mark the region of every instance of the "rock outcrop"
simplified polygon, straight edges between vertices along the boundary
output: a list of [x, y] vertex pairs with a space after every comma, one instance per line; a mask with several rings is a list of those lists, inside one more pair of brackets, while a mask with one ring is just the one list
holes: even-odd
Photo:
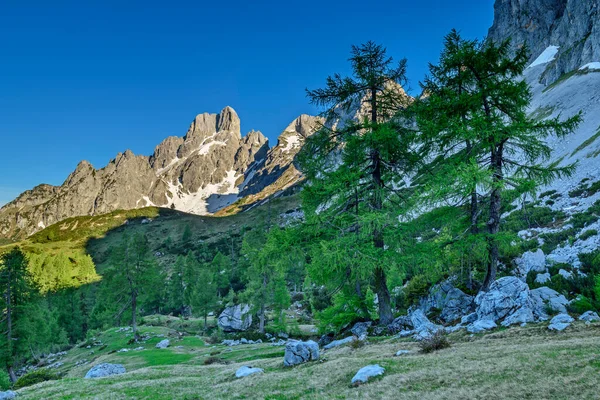
[[247, 330], [252, 323], [252, 315], [250, 312], [250, 306], [247, 304], [239, 304], [237, 305], [228, 307], [218, 316], [218, 324], [221, 329], [226, 332], [238, 332]]
[[284, 366], [292, 366], [311, 361], [315, 361], [319, 359], [320, 354], [319, 351], [319, 347], [317, 343], [313, 341], [305, 341], [289, 340], [285, 346], [284, 361]]
[[119, 364], [102, 363], [102, 364], [97, 365], [90, 369], [85, 376], [86, 379], [104, 377], [113, 375], [124, 374], [126, 371], [123, 365]]
[[498, 41], [508, 38], [512, 39], [512, 45], [516, 48], [527, 44], [531, 53], [531, 61], [533, 61], [548, 48], [552, 46], [558, 47], [556, 55], [552, 56], [553, 60], [546, 67], [542, 80], [545, 84], [549, 84], [557, 80], [561, 75], [576, 70], [589, 63], [600, 61], [600, 0], [496, 0], [494, 7], [494, 22], [488, 33], [488, 39]]

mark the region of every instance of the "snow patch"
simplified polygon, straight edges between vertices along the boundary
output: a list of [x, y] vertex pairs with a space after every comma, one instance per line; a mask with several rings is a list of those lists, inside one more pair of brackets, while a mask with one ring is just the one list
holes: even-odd
[[579, 68], [579, 70], [600, 70], [600, 62], [593, 62], [586, 64]]
[[280, 151], [284, 152], [288, 152], [295, 148], [299, 147], [300, 145], [300, 139], [298, 135], [294, 135], [285, 138], [286, 142], [286, 146]]
[[544, 50], [541, 54], [528, 68], [532, 68], [536, 66], [546, 64], [554, 60], [557, 53], [558, 53], [559, 47], [557, 46], [550, 46]]
[[41, 222], [38, 222], [37, 226], [42, 229], [46, 229], [44, 228], [46, 227], [43, 221], [39, 221]]
[[168, 202], [166, 207], [173, 207], [178, 210], [194, 214], [203, 215], [211, 214], [228, 205], [234, 202], [238, 199], [239, 188], [235, 184], [239, 176], [235, 170], [229, 170], [225, 178], [219, 184], [208, 184], [192, 194], [184, 192], [180, 183], [175, 186], [171, 181], [167, 182], [168, 187], [168, 191], [171, 196], [167, 195]]

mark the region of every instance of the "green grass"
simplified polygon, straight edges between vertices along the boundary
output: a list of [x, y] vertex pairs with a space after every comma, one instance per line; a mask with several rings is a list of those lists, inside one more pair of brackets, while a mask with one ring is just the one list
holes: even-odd
[[[264, 344], [234, 347], [216, 346], [228, 363], [203, 365], [202, 361], [213, 351], [213, 347], [158, 350], [147, 349], [139, 352], [117, 353], [99, 356], [94, 362], [123, 362], [127, 369], [127, 374], [99, 379], [86, 380], [81, 378], [91, 366], [73, 367], [71, 353], [82, 349], [71, 350], [66, 358], [67, 376], [59, 381], [45, 382], [18, 390], [19, 399], [168, 399], [344, 399], [348, 398], [397, 399], [539, 399], [596, 398], [600, 377], [599, 323], [588, 325], [578, 321], [562, 333], [549, 332], [546, 323], [497, 330], [490, 333], [475, 335], [459, 332], [448, 336], [453, 346], [430, 354], [418, 353], [418, 344], [408, 339], [397, 340], [384, 338], [357, 349], [343, 347], [321, 353], [321, 362], [313, 362], [290, 368], [283, 367], [283, 349]], [[378, 363], [386, 369], [384, 376], [359, 387], [350, 387], [350, 378], [363, 366]], [[233, 374], [242, 364], [263, 368], [266, 373], [237, 380]], [[120, 341], [123, 335], [112, 330], [100, 335]], [[412, 350], [410, 355], [399, 357], [392, 356], [399, 349]], [[157, 329], [156, 334], [164, 332], [164, 328], [152, 327], [147, 329]]]
[[576, 148], [571, 155], [572, 157], [580, 151], [588, 147], [592, 144], [599, 138], [600, 138], [600, 127], [599, 127], [596, 134], [589, 138]]

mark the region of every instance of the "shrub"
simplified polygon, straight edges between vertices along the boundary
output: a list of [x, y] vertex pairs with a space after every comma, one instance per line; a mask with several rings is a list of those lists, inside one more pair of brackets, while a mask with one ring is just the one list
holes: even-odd
[[562, 231], [540, 235], [540, 238], [544, 239], [544, 243], [541, 247], [545, 254], [549, 254], [553, 251], [562, 243], [575, 235], [575, 229], [567, 229]]
[[221, 358], [213, 356], [206, 358], [203, 362], [204, 365], [223, 364], [227, 364], [227, 361]]
[[593, 230], [588, 230], [579, 235], [580, 240], [585, 240], [593, 236], [599, 235], [598, 234], [598, 232], [599, 231], [591, 229]]
[[590, 299], [580, 294], [575, 300], [570, 303], [568, 307], [571, 312], [578, 314], [582, 314], [588, 311], [596, 311], [596, 309], [593, 305]]
[[14, 389], [17, 389], [43, 382], [53, 380], [58, 380], [62, 377], [58, 374], [50, 371], [47, 369], [43, 368], [26, 374], [22, 376], [16, 381], [14, 385]]
[[420, 351], [423, 353], [429, 353], [450, 347], [451, 345], [446, 336], [442, 331], [438, 331], [429, 338], [419, 342]]
[[10, 389], [11, 388], [11, 384], [10, 379], [7, 372], [3, 369], [1, 370], [0, 371], [0, 391], [6, 391]]
[[426, 276], [422, 274], [416, 275], [409, 281], [404, 289], [406, 300], [408, 304], [416, 304], [420, 298], [426, 296], [428, 292], [431, 285]]
[[514, 211], [504, 219], [502, 229], [506, 231], [518, 232], [525, 229], [532, 228], [539, 228], [552, 226], [559, 220], [566, 218], [566, 214], [562, 211], [555, 211], [548, 207], [525, 207], [521, 209]]

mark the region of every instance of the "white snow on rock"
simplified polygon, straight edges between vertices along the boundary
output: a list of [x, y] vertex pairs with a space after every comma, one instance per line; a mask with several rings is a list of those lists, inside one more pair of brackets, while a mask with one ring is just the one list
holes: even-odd
[[557, 46], [549, 46], [549, 47], [545, 49], [542, 53], [528, 68], [532, 68], [536, 66], [546, 64], [554, 60], [557, 53], [558, 53], [559, 47]]
[[600, 70], [600, 62], [593, 62], [586, 64], [579, 68], [579, 70]]

